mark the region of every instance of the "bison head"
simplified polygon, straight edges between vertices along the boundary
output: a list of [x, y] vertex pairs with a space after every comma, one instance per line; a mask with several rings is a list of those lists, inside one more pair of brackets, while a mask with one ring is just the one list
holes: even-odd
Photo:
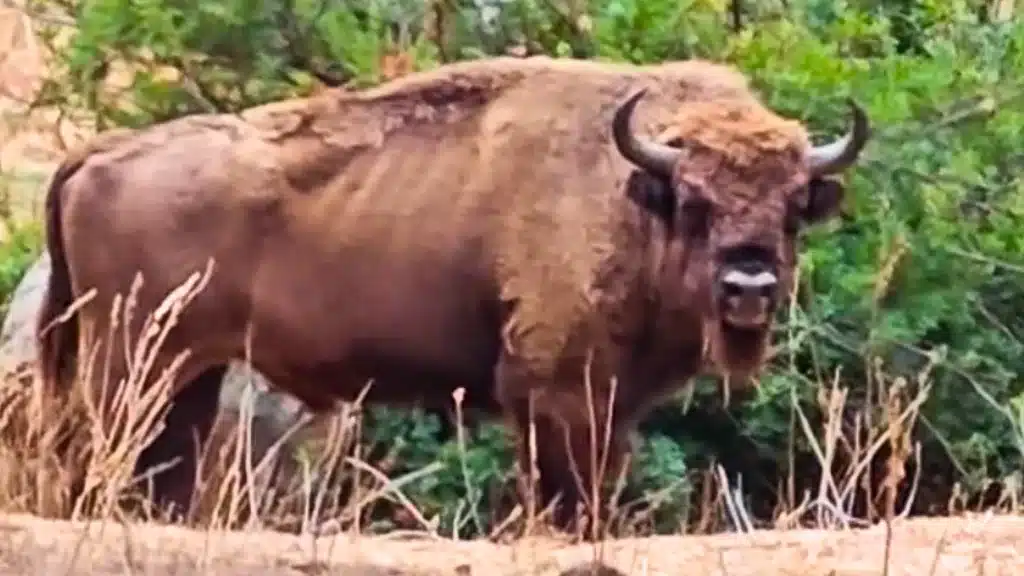
[[664, 143], [640, 139], [629, 128], [634, 109], [646, 90], [640, 89], [617, 109], [612, 124], [613, 140], [620, 154], [650, 177], [641, 204], [662, 218], [668, 233], [659, 270], [659, 285], [673, 295], [674, 302], [700, 316], [708, 366], [727, 376], [747, 378], [763, 365], [775, 310], [791, 291], [800, 229], [830, 219], [838, 213], [844, 190], [840, 182], [829, 177], [853, 165], [868, 140], [870, 128], [865, 112], [850, 100], [854, 120], [849, 134], [830, 144], [813, 147], [800, 123], [780, 117], [753, 100], [735, 99], [687, 103], [669, 129], [670, 139]]

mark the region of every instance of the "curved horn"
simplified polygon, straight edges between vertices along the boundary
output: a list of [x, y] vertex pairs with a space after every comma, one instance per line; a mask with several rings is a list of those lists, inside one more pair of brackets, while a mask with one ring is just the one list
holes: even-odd
[[808, 161], [812, 176], [821, 176], [842, 171], [854, 164], [870, 137], [870, 124], [866, 113], [853, 99], [848, 99], [847, 103], [851, 110], [853, 118], [853, 124], [850, 131], [841, 138], [831, 143], [812, 148], [808, 154]]
[[616, 110], [612, 122], [612, 131], [615, 145], [624, 158], [639, 167], [653, 174], [664, 177], [670, 177], [680, 157], [681, 152], [675, 148], [654, 142], [636, 138], [631, 132], [631, 120], [635, 107], [639, 101], [647, 92], [647, 88], [640, 88], [625, 100]]

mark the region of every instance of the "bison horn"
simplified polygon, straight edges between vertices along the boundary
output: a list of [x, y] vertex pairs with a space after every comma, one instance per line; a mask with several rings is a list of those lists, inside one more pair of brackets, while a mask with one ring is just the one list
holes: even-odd
[[612, 129], [615, 145], [624, 158], [639, 167], [655, 175], [667, 178], [671, 176], [680, 157], [680, 151], [672, 147], [651, 141], [638, 139], [632, 134], [631, 121], [634, 109], [638, 102], [647, 92], [647, 88], [641, 88], [628, 97], [618, 108], [615, 112], [612, 124]]
[[808, 154], [808, 162], [812, 176], [822, 176], [839, 172], [844, 170], [855, 163], [870, 136], [870, 125], [866, 112], [854, 101], [848, 98], [847, 102], [852, 112], [853, 118], [852, 129], [840, 139], [828, 144], [814, 147]]

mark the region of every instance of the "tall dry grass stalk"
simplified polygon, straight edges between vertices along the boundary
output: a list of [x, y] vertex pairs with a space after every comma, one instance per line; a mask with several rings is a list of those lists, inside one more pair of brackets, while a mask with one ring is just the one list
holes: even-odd
[[[182, 352], [154, 378], [150, 375], [158, 352], [186, 306], [204, 288], [212, 269], [212, 263], [204, 273], [197, 272], [171, 292], [144, 321], [136, 343], [127, 327], [132, 324], [142, 280], [138, 275], [127, 298], [117, 297], [110, 313], [111, 327], [105, 338], [121, 338], [126, 348], [127, 375], [116, 383], [108, 379], [111, 358], [108, 354], [99, 360], [99, 345], [86, 330], [81, 340], [85, 352], [76, 364], [76, 377], [68, 391], [46, 391], [32, 369], [5, 378], [0, 388], [0, 509], [53, 516], [67, 514], [73, 517], [110, 514], [119, 498], [140, 480], [133, 477], [135, 459], [147, 443], [160, 431], [172, 384], [187, 351]], [[83, 493], [76, 502], [68, 502], [70, 481], [77, 472], [84, 480]], [[69, 307], [72, 313], [93, 296], [90, 292]], [[66, 322], [72, 314], [66, 312], [57, 322]]]
[[[208, 284], [213, 270], [212, 261], [204, 271], [192, 274], [141, 321], [142, 330], [130, 331], [140, 313], [138, 298], [143, 279], [137, 276], [126, 298], [116, 297], [110, 315], [110, 330], [99, 335], [83, 330], [83, 346], [72, 388], [56, 396], [45, 391], [31, 366], [0, 380], [0, 510], [63, 518], [110, 519], [132, 512], [147, 520], [166, 520], [164, 512], [147, 505], [152, 475], [176, 462], [168, 462], [136, 477], [134, 465], [142, 451], [163, 429], [179, 370], [190, 354], [188, 350], [175, 351], [171, 362], [156, 372], [156, 365], [170, 333], [188, 307]], [[359, 397], [336, 412], [297, 424], [280, 438], [257, 460], [252, 445], [254, 415], [245, 401], [237, 415], [221, 410], [207, 446], [197, 447], [200, 471], [194, 490], [193, 506], [186, 516], [188, 524], [211, 529], [268, 528], [319, 534], [326, 530], [358, 530], [377, 501], [401, 508], [425, 531], [435, 533], [436, 519], [426, 518], [401, 491], [409, 483], [439, 470], [439, 464], [394, 479], [361, 458], [362, 402], [372, 383], [368, 383]], [[112, 382], [110, 348], [100, 344], [117, 339], [124, 349], [127, 376]], [[69, 489], [74, 476], [84, 478], [84, 493], [76, 502], [69, 502]], [[66, 322], [94, 296], [90, 292], [75, 302], [57, 322]]]
[[[821, 416], [818, 432], [793, 392], [791, 400], [799, 429], [816, 458], [821, 471], [817, 491], [806, 491], [798, 502], [790, 492], [788, 508], [777, 510], [775, 525], [777, 529], [794, 527], [810, 518], [812, 526], [822, 528], [845, 528], [870, 526], [878, 518], [906, 517], [913, 503], [920, 472], [920, 446], [912, 443], [911, 438], [921, 407], [928, 397], [932, 385], [930, 377], [935, 362], [929, 362], [911, 383], [903, 377], [890, 378], [883, 371], [880, 362], [875, 364], [873, 375], [874, 387], [853, 411], [848, 398], [849, 387], [843, 386], [837, 372], [832, 382], [819, 388], [817, 398]], [[895, 510], [896, 496], [901, 484], [906, 480], [906, 464], [914, 459], [919, 473], [913, 478], [903, 511]], [[888, 449], [884, 476], [879, 486], [871, 480], [872, 466], [883, 449]], [[856, 517], [854, 509], [859, 497], [869, 504], [868, 517]], [[796, 483], [791, 477], [790, 488]]]
[[[180, 351], [166, 368], [154, 373], [154, 362], [182, 314], [207, 285], [213, 264], [176, 287], [144, 321], [138, 336], [127, 330], [138, 313], [139, 278], [125, 299], [117, 298], [111, 312], [111, 329], [102, 338], [122, 340], [129, 368], [126, 377], [114, 383], [107, 377], [111, 360], [90, 334], [71, 395], [61, 399], [48, 397], [28, 370], [0, 382], [0, 510], [55, 516], [70, 515], [95, 518], [121, 517], [125, 498], [146, 487], [147, 478], [134, 476], [134, 463], [145, 445], [161, 432], [176, 376], [189, 351]], [[346, 530], [359, 533], [378, 502], [402, 510], [418, 530], [437, 538], [437, 519], [422, 513], [403, 492], [407, 485], [439, 470], [440, 463], [398, 478], [389, 478], [385, 468], [363, 461], [361, 406], [371, 381], [356, 400], [281, 439], [258, 461], [252, 446], [253, 414], [244, 405], [236, 418], [221, 414], [213, 440], [204, 448], [194, 507], [188, 516], [191, 524], [214, 529], [241, 528], [285, 529], [310, 534]], [[909, 506], [895, 511], [895, 491], [905, 481], [905, 463], [920, 456], [909, 437], [930, 388], [931, 363], [912, 381], [889, 378], [877, 364], [872, 373], [873, 391], [855, 412], [850, 410], [848, 391], [839, 376], [819, 390], [820, 423], [813, 424], [794, 396], [796, 426], [810, 444], [823, 473], [819, 486], [778, 511], [774, 522], [780, 529], [808, 523], [821, 527], [845, 528], [870, 523], [873, 518], [854, 518], [853, 506], [858, 492], [875, 490], [866, 480], [877, 455], [888, 447], [887, 478], [869, 498], [886, 520], [907, 515]], [[599, 543], [611, 532], [630, 532], [623, 508], [600, 514], [601, 486], [610, 472], [618, 475], [614, 493], [617, 501], [625, 476], [597, 457], [596, 446], [609, 450], [614, 405], [597, 407], [589, 362], [584, 383], [590, 418], [591, 462], [573, 462], [574, 467], [587, 466], [595, 485], [584, 488], [586, 514], [608, 519], [604, 525], [581, 523]], [[708, 476], [704, 513], [733, 517], [737, 526], [751, 526], [739, 496], [734, 496], [723, 471], [716, 470]], [[67, 503], [68, 465], [56, 457], [64, 430], [75, 431], [77, 464], [84, 470], [86, 498]], [[545, 521], [551, 510], [539, 510], [531, 497], [491, 531], [492, 538], [514, 526], [529, 533]], [[461, 392], [454, 395], [459, 451], [466, 453]], [[528, 441], [533, 462], [527, 473], [533, 486], [537, 480], [536, 445], [536, 425], [531, 425]], [[463, 471], [468, 495], [478, 490]], [[305, 456], [296, 456], [294, 445], [303, 442]], [[147, 518], [160, 519], [161, 511], [145, 510]], [[471, 521], [480, 530], [483, 522], [470, 511]], [[616, 381], [603, 385], [614, 398]]]

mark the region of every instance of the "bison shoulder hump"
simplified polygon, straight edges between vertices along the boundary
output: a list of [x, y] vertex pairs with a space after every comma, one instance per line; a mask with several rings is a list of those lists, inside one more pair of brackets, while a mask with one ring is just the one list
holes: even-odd
[[658, 66], [660, 75], [684, 88], [688, 92], [693, 92], [715, 97], [730, 96], [745, 96], [751, 93], [751, 87], [747, 77], [734, 67], [727, 65], [699, 59], [667, 62]]

